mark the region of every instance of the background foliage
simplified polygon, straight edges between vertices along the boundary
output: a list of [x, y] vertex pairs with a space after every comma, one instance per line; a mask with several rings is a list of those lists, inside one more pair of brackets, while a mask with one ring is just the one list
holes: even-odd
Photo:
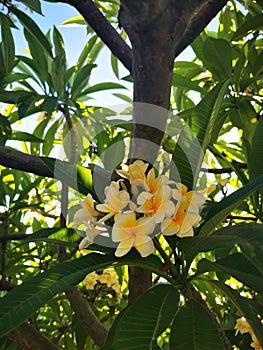
[[[92, 174], [95, 165], [111, 171], [126, 159], [131, 126], [121, 115], [117, 122], [106, 117], [113, 115], [113, 110], [91, 105], [93, 93], [107, 89], [122, 101], [130, 102], [129, 93], [125, 92], [130, 76], [121, 77], [120, 64], [115, 56], [111, 56], [111, 66], [118, 82], [107, 82], [91, 85], [90, 78], [98, 67], [97, 59], [104, 45], [91, 28], [87, 26], [87, 43], [74, 65], [69, 67], [62, 35], [56, 26], [45, 33], [31, 17], [32, 10], [41, 14], [41, 2], [37, 0], [11, 2], [1, 1], [0, 86], [0, 172], [0, 253], [1, 257], [0, 306], [0, 349], [17, 349], [10, 332], [27, 321], [60, 348], [73, 349], [97, 349], [99, 343], [88, 333], [79, 318], [80, 306], [70, 296], [69, 286], [76, 285], [92, 311], [110, 332], [103, 349], [178, 349], [225, 349], [225, 336], [236, 349], [245, 350], [250, 349], [251, 337], [247, 334], [234, 336], [236, 319], [245, 316], [259, 341], [263, 344], [263, 326], [261, 322], [263, 311], [263, 231], [262, 227], [263, 211], [262, 191], [263, 177], [263, 128], [262, 105], [263, 70], [262, 1], [247, 2], [247, 9], [242, 1], [229, 1], [213, 24], [202, 32], [191, 44], [193, 59], [185, 62], [177, 58], [174, 64], [173, 84], [171, 98], [171, 115], [156, 166], [161, 171], [173, 160], [180, 172], [182, 182], [190, 188], [196, 184], [202, 188], [208, 183], [210, 189], [202, 214], [203, 220], [194, 237], [178, 239], [173, 236], [168, 242], [161, 242], [164, 253], [172, 254], [174, 269], [173, 275], [161, 268], [166, 262], [157, 250], [155, 255], [142, 260], [135, 251], [120, 259], [114, 257], [112, 248], [93, 244], [84, 255], [77, 248], [82, 237], [73, 225], [73, 216], [78, 208], [79, 194], [93, 193]], [[127, 307], [127, 265], [141, 266], [155, 273], [155, 286]], [[183, 130], [180, 135], [173, 119], [175, 115], [188, 125], [198, 140], [205, 155], [197, 154], [195, 172], [191, 172], [181, 148], [190, 140]], [[1, 159], [2, 150], [18, 150], [39, 160], [45, 170], [43, 174], [35, 174], [10, 158], [9, 167]], [[94, 271], [101, 275], [107, 267], [113, 267], [117, 274], [122, 296], [120, 301], [111, 285], [97, 283], [91, 290], [83, 281], [88, 274]], [[117, 28], [118, 1], [94, 1], [108, 20]], [[17, 54], [14, 32], [19, 27], [23, 32], [27, 47], [25, 54]], [[54, 160], [58, 147], [64, 146], [65, 157], [57, 169]], [[109, 155], [106, 150], [118, 142], [118, 153]], [[81, 16], [65, 22], [86, 25]], [[27, 132], [27, 125], [34, 125], [33, 132]], [[65, 190], [70, 192], [68, 205]], [[203, 167], [207, 167], [207, 174], [201, 172]], [[118, 29], [125, 40], [126, 33]], [[66, 182], [61, 187], [59, 178]], [[75, 133], [69, 132], [74, 127]]]

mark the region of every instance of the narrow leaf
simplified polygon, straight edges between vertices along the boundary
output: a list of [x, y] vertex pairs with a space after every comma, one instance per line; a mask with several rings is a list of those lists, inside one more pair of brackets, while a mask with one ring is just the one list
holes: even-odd
[[201, 236], [207, 236], [211, 234], [215, 229], [231, 212], [233, 210], [239, 206], [244, 200], [246, 198], [254, 192], [263, 186], [263, 174], [257, 178], [228, 196], [226, 197], [218, 203], [217, 203], [209, 210], [207, 215], [203, 223], [198, 230], [198, 234]]
[[10, 27], [10, 23], [8, 19], [4, 14], [0, 13], [1, 34], [2, 39], [2, 43], [1, 50], [2, 48], [3, 65], [2, 69], [4, 69], [5, 75], [8, 75], [11, 71], [13, 67], [15, 58], [15, 48], [14, 41]]
[[31, 35], [35, 37], [35, 38], [48, 54], [52, 57], [52, 52], [50, 44], [48, 40], [44, 34], [42, 32], [36, 23], [27, 15], [25, 13], [14, 7], [10, 7], [10, 11], [16, 16], [24, 27]]

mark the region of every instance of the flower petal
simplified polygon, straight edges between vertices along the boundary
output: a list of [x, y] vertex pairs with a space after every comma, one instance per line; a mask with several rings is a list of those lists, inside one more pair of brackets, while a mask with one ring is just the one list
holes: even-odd
[[142, 257], [146, 257], [153, 253], [154, 249], [154, 245], [152, 240], [149, 236], [145, 235], [138, 235], [137, 237], [136, 235], [134, 242], [134, 246], [140, 254]]
[[130, 238], [120, 242], [115, 252], [115, 256], [120, 257], [124, 256], [126, 254], [130, 251], [132, 247], [134, 242], [134, 238], [132, 237]]

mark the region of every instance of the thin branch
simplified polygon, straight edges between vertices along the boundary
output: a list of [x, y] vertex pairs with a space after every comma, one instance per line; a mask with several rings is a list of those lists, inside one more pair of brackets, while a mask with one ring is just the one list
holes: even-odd
[[257, 221], [259, 220], [255, 217], [247, 216], [242, 216], [231, 215], [227, 216], [227, 219], [234, 220], [250, 221]]
[[[200, 7], [195, 11], [193, 13], [191, 17], [187, 19], [187, 25], [181, 38], [177, 44], [175, 50], [174, 54], [175, 58], [189, 45], [193, 42], [196, 37], [201, 33], [210, 22], [223, 8], [227, 4], [227, 0], [207, 0], [205, 1], [201, 1]], [[186, 11], [190, 11], [187, 7], [192, 7], [192, 0], [186, 7]]]
[[128, 70], [131, 74], [132, 70], [132, 50], [104, 16], [93, 2], [92, 0], [59, 0], [60, 2], [68, 4], [76, 8], [86, 21], [93, 29], [96, 33], [112, 52]]

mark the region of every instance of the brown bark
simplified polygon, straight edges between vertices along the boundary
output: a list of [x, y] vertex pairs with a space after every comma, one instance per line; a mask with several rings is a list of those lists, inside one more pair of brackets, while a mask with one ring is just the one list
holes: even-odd
[[65, 292], [69, 300], [73, 310], [74, 310], [79, 321], [83, 328], [86, 332], [94, 341], [96, 345], [102, 346], [106, 340], [107, 334], [107, 330], [98, 319], [93, 312], [89, 305], [87, 300], [84, 297], [81, 292], [78, 288], [74, 286], [67, 288]]
[[[175, 0], [122, 0], [119, 15], [119, 21], [126, 31], [132, 44], [133, 56], [133, 68], [134, 94], [133, 125], [129, 153], [129, 159], [141, 159], [153, 164], [156, 160], [165, 130], [170, 102], [170, 93], [172, 82], [174, 59], [176, 55], [196, 37], [223, 6], [227, 1], [219, 1], [217, 7], [215, 1], [201, 0], [197, 1]], [[149, 273], [136, 267], [129, 267], [130, 302], [150, 287], [152, 282]], [[202, 19], [199, 26], [198, 19], [200, 15]]]
[[18, 345], [21, 350], [58, 350], [59, 348], [45, 336], [42, 334], [31, 325], [27, 323], [25, 323], [20, 326], [8, 334], [7, 337]]

